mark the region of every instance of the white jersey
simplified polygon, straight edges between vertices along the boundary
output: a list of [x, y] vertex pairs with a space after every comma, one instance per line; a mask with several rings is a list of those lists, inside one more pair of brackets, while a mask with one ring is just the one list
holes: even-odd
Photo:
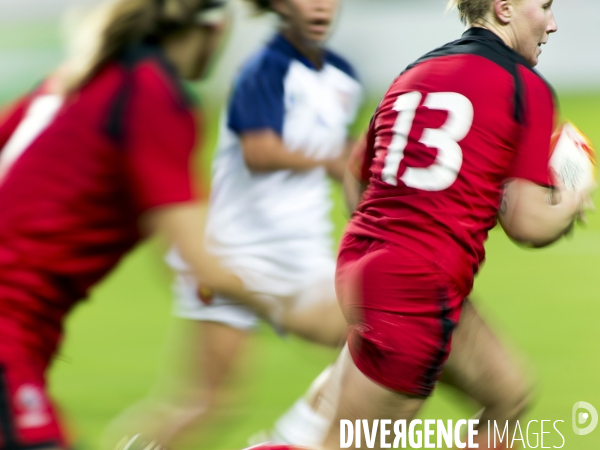
[[[246, 64], [237, 79], [221, 125], [216, 155], [213, 164], [213, 177], [206, 235], [208, 248], [219, 256], [224, 265], [238, 275], [248, 289], [262, 296], [272, 306], [269, 313], [277, 315], [277, 305], [272, 296], [286, 297], [298, 308], [309, 308], [314, 302], [335, 301], [334, 281], [335, 263], [331, 239], [330, 201], [330, 184], [325, 170], [321, 168], [303, 172], [284, 170], [265, 172], [251, 172], [245, 164], [239, 138], [245, 132], [271, 130], [280, 135], [288, 151], [299, 151], [316, 158], [336, 158], [344, 149], [349, 125], [354, 121], [362, 90], [348, 63], [326, 51], [324, 65], [319, 71], [279, 34], [260, 52]], [[168, 261], [181, 272], [175, 286], [176, 297], [175, 314], [180, 317], [223, 323], [238, 329], [252, 329], [259, 319], [253, 311], [217, 294], [211, 305], [203, 305], [197, 298], [197, 283], [174, 251]]]
[[315, 158], [335, 158], [343, 151], [347, 138], [348, 127], [354, 121], [360, 100], [361, 88], [350, 66], [339, 57], [327, 51], [323, 67], [317, 71], [283, 36], [278, 35], [257, 55], [247, 63], [235, 83], [226, 114], [222, 121], [217, 151], [213, 165], [213, 177], [207, 233], [207, 241], [212, 250], [222, 255], [251, 256], [263, 257], [279, 265], [303, 265], [299, 254], [331, 253], [330, 187], [325, 168], [319, 168], [302, 172], [287, 170], [267, 172], [255, 172], [248, 169], [244, 162], [239, 136], [245, 132], [270, 129], [280, 135], [286, 148], [293, 152], [298, 151]]

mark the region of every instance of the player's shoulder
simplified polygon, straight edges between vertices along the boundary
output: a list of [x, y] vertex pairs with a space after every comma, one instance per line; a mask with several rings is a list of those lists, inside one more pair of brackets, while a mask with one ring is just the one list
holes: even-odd
[[193, 99], [186, 90], [175, 69], [158, 47], [151, 45], [140, 45], [130, 50], [123, 55], [120, 62], [126, 69], [130, 78], [125, 82], [136, 96], [149, 97], [162, 104], [169, 103], [173, 104], [179, 108], [186, 109], [190, 108], [194, 103]]
[[[464, 32], [460, 38], [444, 45], [429, 52], [407, 67], [406, 72], [421, 64], [434, 61], [439, 58], [450, 57], [459, 57], [467, 58], [471, 61], [483, 64], [484, 60], [494, 63], [497, 69], [506, 71], [515, 77], [519, 65], [528, 65], [527, 61], [515, 51], [506, 45], [501, 38], [494, 33], [484, 28], [473, 27]], [[490, 66], [485, 71], [490, 72]], [[472, 56], [476, 56], [481, 58], [472, 58]]]
[[242, 67], [238, 74], [235, 82], [236, 87], [245, 86], [259, 82], [282, 83], [294, 58], [284, 42], [284, 38], [280, 35], [276, 35], [271, 41], [248, 59]]
[[175, 69], [167, 59], [158, 46], [141, 44], [126, 51], [114, 61], [114, 65], [122, 75], [116, 90], [111, 90], [111, 98], [106, 112], [107, 116], [104, 120], [104, 129], [107, 135], [116, 142], [120, 142], [127, 133], [127, 129], [134, 124], [139, 124], [150, 119], [162, 122], [167, 120], [193, 116], [193, 99], [187, 93]]
[[518, 65], [519, 73], [520, 77], [524, 80], [526, 87], [537, 89], [541, 92], [547, 94], [555, 99], [558, 97], [553, 87], [545, 77], [535, 69], [528, 65]]
[[355, 69], [350, 62], [343, 57], [337, 53], [329, 49], [326, 49], [325, 54], [325, 63], [330, 65], [334, 67], [347, 75], [357, 81], [359, 81], [358, 75]]

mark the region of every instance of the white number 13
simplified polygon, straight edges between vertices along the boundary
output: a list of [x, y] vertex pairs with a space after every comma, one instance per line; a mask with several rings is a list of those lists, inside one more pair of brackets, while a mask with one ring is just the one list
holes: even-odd
[[[430, 109], [448, 111], [448, 118], [442, 127], [435, 129], [425, 128], [419, 142], [428, 147], [437, 149], [438, 153], [434, 162], [428, 167], [423, 168], [407, 167], [400, 179], [406, 186], [427, 191], [441, 191], [451, 186], [457, 178], [463, 162], [463, 155], [461, 147], [458, 143], [466, 137], [472, 127], [474, 111], [472, 104], [469, 99], [459, 93], [446, 92], [427, 94], [423, 106]], [[417, 109], [423, 97], [421, 93], [414, 91], [399, 96], [394, 105], [393, 110], [400, 112], [393, 127], [394, 135], [386, 156], [382, 177], [385, 182], [395, 186], [398, 182], [398, 173], [404, 154]]]

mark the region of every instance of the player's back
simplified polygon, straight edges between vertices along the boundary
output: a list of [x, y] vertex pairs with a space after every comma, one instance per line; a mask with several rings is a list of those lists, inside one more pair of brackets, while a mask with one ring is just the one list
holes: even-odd
[[[513, 172], [513, 167], [522, 166], [530, 139], [537, 139], [536, 146], [549, 146], [554, 109], [552, 93], [545, 83], [521, 57], [486, 30], [472, 29], [461, 39], [428, 54], [395, 80], [376, 111], [370, 126], [365, 167], [372, 173], [369, 187], [352, 221], [349, 232], [395, 242], [424, 256], [450, 274], [465, 292], [470, 289], [473, 276], [484, 257], [483, 244], [490, 228], [494, 227], [500, 200], [502, 183], [507, 177], [520, 175]], [[531, 159], [539, 175], [535, 182], [547, 185], [547, 158], [537, 162]]]
[[192, 148], [194, 139], [194, 120], [186, 106], [173, 114], [163, 112], [164, 106], [177, 110], [178, 93], [174, 92], [169, 72], [154, 55], [140, 49], [130, 61], [110, 63], [74, 96], [66, 100], [49, 93], [44, 85], [23, 104], [20, 121], [1, 152], [3, 175], [0, 180], [0, 316], [18, 315], [20, 322], [37, 323], [40, 339], [32, 338], [32, 345], [45, 345], [50, 351], [58, 335], [61, 318], [75, 301], [86, 296], [88, 288], [106, 274], [139, 239], [138, 220], [142, 212], [161, 203], [159, 192], [153, 192], [152, 180], [158, 183], [160, 167], [169, 161], [155, 161], [154, 147], [146, 142], [156, 136], [147, 127], [155, 127], [155, 116], [167, 126], [172, 122], [172, 142], [159, 142], [155, 144]]

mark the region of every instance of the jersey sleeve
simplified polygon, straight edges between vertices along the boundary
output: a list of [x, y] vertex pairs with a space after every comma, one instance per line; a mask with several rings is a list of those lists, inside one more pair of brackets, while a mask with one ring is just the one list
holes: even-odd
[[245, 132], [265, 130], [271, 130], [282, 136], [283, 129], [283, 120], [285, 112], [284, 101], [284, 80], [288, 65], [286, 61], [271, 55], [265, 54], [251, 61], [242, 71], [235, 84], [229, 101], [227, 121], [229, 128], [239, 135]]
[[0, 112], [0, 153], [24, 117], [31, 99], [31, 95], [26, 95], [15, 102]]
[[137, 69], [134, 78], [133, 92], [128, 117], [127, 147], [131, 187], [140, 210], [142, 211], [161, 206], [189, 201], [195, 197], [191, 172], [190, 158], [196, 142], [196, 120], [190, 109], [182, 105], [168, 77], [157, 68], [148, 64]]
[[540, 185], [547, 186], [551, 185], [549, 173], [550, 141], [555, 126], [556, 110], [553, 93], [545, 81], [533, 72], [525, 68], [521, 67], [520, 75], [523, 81], [525, 93], [524, 118], [520, 136], [511, 168], [510, 177], [526, 179]]

